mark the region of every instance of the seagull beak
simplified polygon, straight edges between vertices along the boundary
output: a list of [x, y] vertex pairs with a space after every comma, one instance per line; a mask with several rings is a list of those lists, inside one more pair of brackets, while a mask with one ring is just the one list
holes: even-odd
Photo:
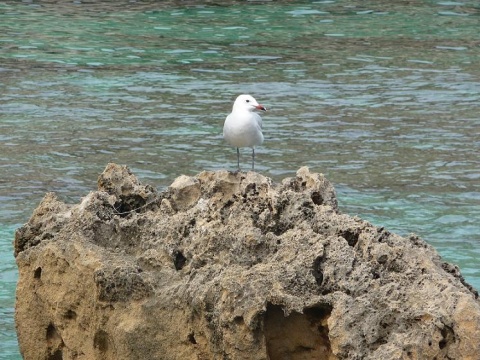
[[267, 108], [264, 106], [260, 104], [258, 104], [258, 105], [254, 107], [257, 109], [263, 111], [267, 111]]

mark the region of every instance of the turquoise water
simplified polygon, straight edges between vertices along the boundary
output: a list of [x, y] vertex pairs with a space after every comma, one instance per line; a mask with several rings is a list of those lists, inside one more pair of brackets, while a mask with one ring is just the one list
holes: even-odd
[[[265, 143], [257, 152], [256, 170], [279, 181], [304, 165], [324, 174], [335, 184], [342, 211], [365, 219], [403, 235], [414, 232], [432, 244], [445, 259], [458, 265], [468, 282], [480, 290], [480, 158], [479, 111], [480, 97], [480, 36], [478, 31], [480, 8], [477, 2], [413, 1], [392, 4], [386, 1], [219, 2], [214, 5], [176, 5], [172, 2], [122, 2], [95, 4], [78, 2], [34, 2], [5, 1], [0, 3], [0, 256], [0, 359], [20, 359], [15, 338], [13, 314], [16, 273], [12, 244], [14, 229], [26, 222], [46, 191], [55, 191], [65, 202], [74, 203], [96, 187], [96, 179], [109, 161], [128, 165], [145, 182], [164, 189], [179, 174], [193, 175], [203, 170], [235, 169], [236, 153], [222, 142], [222, 125], [236, 95], [249, 92], [271, 110], [263, 115]], [[249, 151], [242, 151], [242, 165], [248, 169]]]
[[21, 359], [20, 355], [18, 355], [17, 344], [14, 321], [14, 309], [15, 289], [18, 272], [11, 252], [13, 247], [11, 246], [14, 227], [0, 225], [0, 359]]

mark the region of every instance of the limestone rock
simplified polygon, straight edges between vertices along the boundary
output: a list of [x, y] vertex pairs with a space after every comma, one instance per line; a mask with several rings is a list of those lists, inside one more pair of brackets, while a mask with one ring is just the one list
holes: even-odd
[[363, 359], [477, 359], [480, 352], [480, 306], [476, 291], [466, 284], [457, 268], [442, 261], [434, 249], [416, 236], [401, 237], [360, 219], [339, 213], [334, 187], [320, 174], [301, 168], [294, 177], [277, 184], [257, 173], [203, 172], [194, 177], [180, 176], [166, 191], [158, 193], [150, 186], [142, 185], [126, 167], [109, 164], [98, 180], [99, 190], [88, 194], [79, 205], [67, 205], [48, 193], [30, 219], [15, 235], [15, 253], [19, 271], [16, 310], [16, 323], [21, 352], [25, 359], [168, 359]]

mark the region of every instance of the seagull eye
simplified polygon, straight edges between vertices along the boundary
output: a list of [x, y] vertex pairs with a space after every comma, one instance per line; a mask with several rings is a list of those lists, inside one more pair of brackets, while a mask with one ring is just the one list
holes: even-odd
[[248, 100], [244, 100], [248, 103], [251, 101], [247, 99]]

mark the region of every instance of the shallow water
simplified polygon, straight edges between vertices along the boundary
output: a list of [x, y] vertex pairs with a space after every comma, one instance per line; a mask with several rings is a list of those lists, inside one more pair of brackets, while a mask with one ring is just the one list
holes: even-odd
[[[433, 245], [445, 259], [459, 265], [468, 282], [480, 290], [480, 159], [479, 111], [480, 89], [480, 36], [478, 31], [480, 8], [476, 2], [417, 1], [399, 2], [342, 1], [225, 3], [214, 6], [175, 6], [174, 2], [138, 3], [26, 2], [0, 2], [0, 200], [0, 359], [19, 359], [13, 324], [14, 288], [17, 275], [11, 245], [14, 229], [26, 221], [46, 191], [55, 191], [65, 202], [74, 203], [96, 187], [96, 178], [108, 162], [127, 164], [142, 181], [163, 189], [179, 174], [193, 175], [203, 170], [235, 169], [236, 151], [222, 143], [222, 123], [238, 93], [250, 93], [271, 110], [263, 115], [265, 142], [257, 151], [256, 170], [279, 181], [304, 165], [324, 174], [335, 184], [342, 211], [368, 220], [403, 235], [413, 231]], [[242, 153], [242, 167], [249, 169], [250, 152], [246, 148]]]

